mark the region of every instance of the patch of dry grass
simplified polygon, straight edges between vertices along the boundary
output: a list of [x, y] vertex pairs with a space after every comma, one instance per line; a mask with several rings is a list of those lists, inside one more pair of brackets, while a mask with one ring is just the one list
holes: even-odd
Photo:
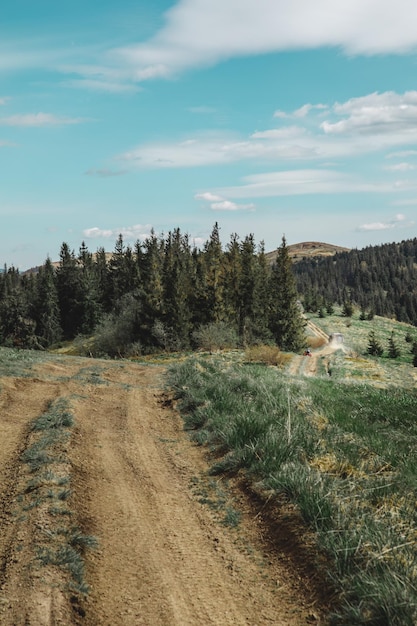
[[291, 361], [292, 355], [281, 351], [277, 346], [261, 345], [256, 346], [251, 346], [245, 350], [244, 361], [250, 363], [260, 363], [273, 366], [284, 367]]

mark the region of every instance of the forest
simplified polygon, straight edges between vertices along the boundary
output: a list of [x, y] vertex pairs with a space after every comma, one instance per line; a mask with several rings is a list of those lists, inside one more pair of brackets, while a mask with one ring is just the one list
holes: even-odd
[[62, 243], [58, 264], [53, 263], [49, 258], [36, 270], [21, 274], [14, 268], [5, 268], [0, 277], [0, 344], [11, 347], [43, 349], [82, 337], [93, 337], [87, 352], [94, 356], [131, 356], [160, 350], [169, 351], [228, 346], [274, 343], [284, 350], [299, 350], [304, 344], [303, 325], [291, 261], [284, 236], [279, 249], [276, 261], [272, 267], [266, 259], [263, 244], [257, 246], [251, 234], [242, 240], [233, 234], [224, 249], [220, 240], [219, 228], [216, 222], [206, 243], [201, 250], [192, 246], [188, 236], [176, 229], [164, 236], [157, 236], [154, 232], [143, 242], [137, 241], [133, 247], [125, 244], [121, 235], [117, 239], [113, 253], [109, 256], [102, 247], [93, 255], [83, 242], [77, 255], [66, 243]]
[[317, 311], [335, 303], [349, 308], [352, 304], [360, 308], [362, 316], [375, 315], [392, 318], [417, 326], [417, 238], [397, 242], [338, 253], [333, 256], [310, 259], [306, 257], [294, 265], [298, 291], [303, 295], [303, 302], [306, 310]]

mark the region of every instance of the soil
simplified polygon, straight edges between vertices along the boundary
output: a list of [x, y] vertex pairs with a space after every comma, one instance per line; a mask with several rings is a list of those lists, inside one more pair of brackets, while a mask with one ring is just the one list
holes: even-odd
[[[208, 474], [209, 462], [206, 451], [191, 441], [176, 410], [164, 396], [164, 368], [160, 366], [65, 357], [57, 357], [38, 364], [28, 377], [0, 379], [0, 619], [2, 626], [50, 626], [54, 625], [117, 626], [275, 625], [298, 626], [321, 624], [325, 596], [315, 564], [314, 543], [290, 509], [281, 510], [247, 486], [242, 476], [228, 482]], [[57, 471], [69, 471], [71, 494], [65, 504], [69, 512], [51, 520], [44, 503], [33, 504], [33, 493], [27, 489], [31, 476], [21, 457], [33, 436], [30, 425], [57, 398], [67, 398], [76, 421], [69, 440], [62, 449]], [[89, 588], [88, 595], [68, 588], [68, 573], [53, 564], [39, 562], [39, 543], [64, 533], [63, 524], [80, 529], [85, 536], [98, 538], [98, 547], [84, 552], [85, 581]]]

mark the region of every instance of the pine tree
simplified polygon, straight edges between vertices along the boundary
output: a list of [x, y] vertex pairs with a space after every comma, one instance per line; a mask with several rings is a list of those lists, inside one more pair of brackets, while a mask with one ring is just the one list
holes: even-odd
[[36, 278], [36, 294], [34, 302], [34, 309], [36, 324], [36, 333], [42, 344], [46, 347], [60, 340], [62, 333], [60, 322], [60, 314], [55, 272], [51, 260], [48, 256], [46, 261], [39, 271]]
[[389, 358], [393, 358], [394, 359], [400, 356], [400, 350], [394, 339], [394, 331], [392, 331], [389, 339], [388, 346], [388, 354]]
[[163, 319], [166, 329], [171, 335], [171, 349], [188, 347], [191, 327], [190, 321], [191, 315], [189, 303], [189, 296], [191, 289], [189, 282], [190, 278], [190, 253], [188, 239], [182, 236], [179, 229], [175, 229], [173, 233], [169, 233], [166, 239], [164, 254], [164, 261], [162, 278], [163, 282]]
[[271, 297], [269, 326], [275, 340], [281, 349], [295, 351], [299, 350], [305, 345], [304, 326], [305, 325], [298, 302], [294, 276], [292, 272], [292, 263], [289, 255], [285, 237], [283, 237], [271, 275], [270, 286]]
[[207, 320], [215, 322], [224, 321], [225, 317], [224, 282], [224, 262], [222, 248], [220, 240], [219, 229], [217, 221], [213, 228], [209, 239], [205, 244], [203, 252], [204, 276], [205, 308]]
[[81, 329], [82, 325], [82, 305], [83, 295], [81, 286], [79, 266], [73, 251], [71, 251], [67, 243], [64, 242], [61, 247], [60, 254], [60, 263], [56, 272], [56, 279], [61, 325], [64, 339], [73, 339]]
[[377, 339], [375, 333], [375, 331], [371, 330], [368, 337], [368, 342], [367, 353], [373, 356], [382, 356], [383, 352], [383, 348]]

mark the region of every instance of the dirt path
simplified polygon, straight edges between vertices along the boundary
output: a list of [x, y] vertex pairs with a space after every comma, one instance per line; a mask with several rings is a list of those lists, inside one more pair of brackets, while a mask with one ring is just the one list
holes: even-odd
[[319, 362], [322, 361], [323, 366], [323, 370], [329, 373], [329, 358], [335, 351], [340, 350], [347, 351], [343, 344], [332, 341], [329, 342], [329, 337], [326, 333], [310, 320], [305, 319], [307, 326], [314, 336], [320, 338], [326, 342], [321, 348], [312, 350], [309, 356], [303, 355], [294, 355], [286, 371], [291, 375], [298, 376], [302, 375], [307, 376], [314, 376], [318, 373], [319, 367]]
[[[0, 623], [5, 626], [42, 626], [84, 624], [88, 626], [191, 626], [200, 625], [302, 626], [319, 623], [314, 588], [300, 577], [305, 564], [298, 565], [285, 551], [285, 542], [281, 541], [281, 554], [270, 552], [271, 537], [263, 528], [261, 511], [241, 493], [238, 498], [243, 521], [235, 528], [221, 525], [219, 511], [201, 502], [203, 491], [208, 488], [222, 490], [225, 502], [232, 501], [225, 485], [214, 485], [207, 475], [207, 464], [200, 449], [190, 442], [175, 411], [162, 403], [162, 369], [158, 367], [67, 358], [37, 366], [36, 378], [0, 379]], [[76, 421], [62, 461], [71, 473], [70, 524], [81, 528], [85, 536], [96, 535], [100, 547], [85, 553], [85, 578], [91, 590], [87, 597], [80, 598], [62, 588], [61, 575], [57, 569], [40, 565], [34, 549], [39, 533], [63, 535], [62, 520], [50, 522], [42, 506], [28, 506], [28, 469], [22, 466], [21, 455], [28, 444], [30, 422], [45, 410], [49, 402], [60, 397], [68, 398]]]

